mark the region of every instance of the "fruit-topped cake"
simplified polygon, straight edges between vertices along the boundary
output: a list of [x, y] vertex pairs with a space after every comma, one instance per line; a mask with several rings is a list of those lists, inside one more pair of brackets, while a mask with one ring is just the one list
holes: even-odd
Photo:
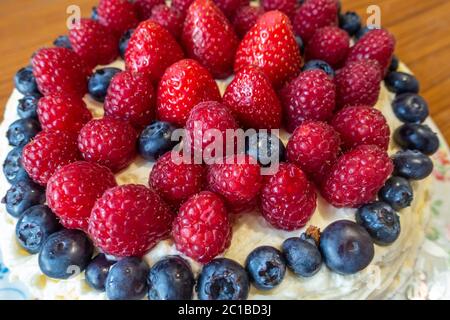
[[355, 12], [342, 12], [338, 0], [275, 1], [173, 0], [170, 5], [161, 0], [100, 0], [91, 18], [82, 18], [66, 35], [58, 37], [53, 46], [35, 51], [30, 64], [16, 72], [15, 89], [8, 103], [1, 128], [3, 172], [0, 189], [4, 196], [0, 214], [0, 244], [4, 261], [11, 270], [10, 279], [25, 284], [32, 298], [45, 299], [357, 299], [386, 298], [400, 285], [399, 270], [414, 262], [429, 215], [429, 178], [434, 166], [430, 158], [440, 145], [436, 135], [424, 122], [429, 115], [427, 102], [419, 95], [419, 82], [395, 56], [395, 38], [387, 29], [362, 26], [360, 17]]

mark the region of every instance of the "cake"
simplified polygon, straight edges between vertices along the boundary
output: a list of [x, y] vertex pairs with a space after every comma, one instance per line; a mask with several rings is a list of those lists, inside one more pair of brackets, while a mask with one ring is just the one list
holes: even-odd
[[[375, 245], [373, 258], [357, 272], [336, 272], [331, 265], [322, 263], [320, 269], [314, 271], [314, 276], [297, 276], [289, 267], [279, 284], [268, 290], [263, 290], [254, 278], [246, 296], [250, 299], [373, 299], [387, 298], [400, 285], [399, 272], [404, 266], [413, 264], [419, 247], [424, 239], [424, 229], [430, 215], [429, 190], [429, 178], [411, 182], [414, 198], [408, 206], [399, 210], [401, 231], [398, 237], [388, 245]], [[289, 238], [298, 238], [304, 231], [311, 240], [317, 229], [308, 227], [313, 226], [323, 231], [333, 222], [345, 220], [355, 221], [356, 207], [363, 207], [373, 200], [354, 206], [339, 205], [335, 207], [318, 192], [317, 204], [313, 213], [306, 223], [300, 223], [298, 227], [286, 228], [278, 227], [257, 209], [243, 210], [237, 214], [230, 213], [232, 222], [231, 241], [225, 250], [204, 261], [180, 251], [171, 237], [156, 241], [155, 245], [145, 252], [143, 258], [150, 267], [165, 257], [173, 255], [181, 255], [189, 264], [192, 269], [195, 279], [199, 279], [205, 264], [209, 265], [220, 257], [228, 258], [249, 269], [247, 258], [254, 249], [263, 246], [269, 246], [280, 249], [283, 242]], [[27, 288], [34, 299], [103, 299], [116, 297], [94, 289], [86, 281], [84, 272], [66, 279], [58, 279], [43, 274], [39, 261], [39, 254], [31, 254], [22, 248], [16, 238], [16, 228], [17, 218], [7, 213], [2, 205], [0, 216], [0, 248], [6, 265], [11, 269], [10, 280], [22, 282]], [[373, 106], [383, 114], [390, 129], [388, 154], [392, 156], [402, 148], [398, 145], [404, 140], [398, 138], [394, 139], [393, 135], [405, 120], [392, 107], [394, 100], [402, 93], [415, 94], [414, 89], [402, 87], [387, 78], [381, 85], [377, 100]], [[149, 174], [156, 163], [138, 156], [123, 169], [116, 170], [115, 178], [118, 185], [140, 184], [148, 186]], [[17, 119], [16, 106], [23, 95], [16, 89], [8, 101], [5, 111], [4, 120], [0, 128], [0, 135], [5, 136], [8, 126]], [[326, 55], [321, 54], [320, 43], [313, 48], [312, 44], [319, 38], [297, 24], [293, 18], [294, 30], [310, 42], [306, 47], [306, 56], [327, 59]], [[94, 118], [102, 118], [104, 114], [103, 103], [94, 100], [90, 94], [86, 94], [83, 99]], [[292, 130], [303, 124], [295, 119], [291, 133], [281, 128], [280, 137], [285, 146], [290, 141]], [[233, 79], [233, 75], [216, 81], [222, 97]], [[207, 68], [215, 71], [214, 77], [224, 78], [223, 70], [215, 67], [215, 61], [201, 61]], [[307, 10], [308, 6], [321, 5], [325, 6], [335, 0], [307, 0], [303, 10]], [[411, 71], [401, 63], [391, 72], [400, 75], [411, 75]], [[6, 194], [10, 186], [3, 175], [0, 181], [0, 194]], [[269, 69], [264, 72], [276, 87], [280, 79], [279, 74], [272, 74]], [[125, 70], [125, 62], [120, 58], [107, 66]], [[11, 148], [3, 141], [2, 163]], [[214, 6], [207, 0], [197, 0], [196, 5]], [[342, 28], [353, 35], [355, 31], [350, 30], [341, 24]], [[105, 252], [111, 260], [116, 260], [110, 252]], [[206, 298], [200, 294], [196, 292], [194, 298]], [[197, 53], [187, 50], [192, 58]], [[408, 149], [416, 149], [411, 145], [402, 147]], [[193, 6], [189, 9], [188, 16], [194, 11]], [[382, 187], [386, 179], [378, 186], [377, 191]], [[126, 60], [130, 59], [131, 54], [127, 53]], [[388, 60], [391, 65], [392, 51]], [[157, 72], [153, 70], [151, 75], [156, 76]], [[340, 63], [331, 61], [336, 67]], [[95, 248], [95, 252], [101, 252], [100, 248]], [[101, 64], [97, 60], [93, 65]], [[326, 255], [322, 247], [321, 254]], [[395, 174], [399, 174], [398, 166]], [[302, 15], [301, 9], [297, 15]], [[164, 73], [163, 69], [159, 77]]]

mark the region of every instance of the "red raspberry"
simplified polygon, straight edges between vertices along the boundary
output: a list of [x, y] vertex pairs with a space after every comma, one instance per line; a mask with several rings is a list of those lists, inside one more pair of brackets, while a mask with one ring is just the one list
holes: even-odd
[[115, 119], [108, 117], [91, 120], [82, 128], [78, 137], [78, 146], [85, 160], [98, 163], [109, 168], [114, 172], [119, 171], [127, 166], [134, 159], [136, 152], [136, 144], [137, 134], [133, 127], [128, 123], [122, 120]]
[[110, 83], [104, 103], [105, 115], [124, 120], [132, 124], [135, 128], [140, 129], [149, 124], [154, 117], [156, 106], [156, 101], [155, 94], [151, 80], [146, 75], [125, 71], [115, 75]]
[[281, 124], [282, 109], [276, 93], [273, 88], [269, 80], [259, 68], [251, 66], [241, 68], [224, 93], [223, 101], [231, 110], [240, 124], [245, 127], [259, 129], [271, 129], [280, 128]]
[[358, 61], [350, 63], [338, 71], [335, 78], [336, 90], [336, 103], [339, 109], [346, 106], [359, 105], [365, 105], [374, 106], [377, 102], [381, 86], [381, 79], [379, 66], [376, 61], [371, 60], [369, 61]]
[[262, 184], [261, 170], [255, 159], [245, 155], [233, 155], [225, 158], [222, 164], [213, 164], [209, 166], [207, 175], [208, 189], [223, 197], [228, 208], [233, 212], [237, 213], [241, 211], [253, 209], [256, 204], [257, 197], [259, 196]]
[[177, 250], [197, 261], [201, 263], [206, 263], [225, 251], [230, 246], [232, 233], [230, 221], [224, 204], [220, 197], [213, 193], [208, 191], [204, 191], [192, 197], [182, 205], [177, 216], [174, 221], [172, 233]]
[[306, 59], [311, 60], [315, 59], [322, 60], [328, 63], [333, 67], [336, 68], [340, 67], [347, 57], [350, 47], [350, 38], [347, 32], [337, 27], [331, 26], [318, 29], [308, 43], [306, 50]]
[[145, 255], [151, 248], [170, 234], [173, 215], [169, 208], [155, 192], [142, 185], [133, 185], [132, 184], [118, 186], [107, 190], [102, 197], [98, 199], [93, 208], [89, 221], [88, 231], [95, 245], [101, 249], [105, 253], [118, 257], [141, 256]]
[[127, 0], [100, 0], [97, 9], [98, 17], [98, 21], [103, 25], [114, 32], [117, 36], [121, 36], [124, 32], [137, 26], [138, 20], [136, 12], [133, 4]]
[[85, 103], [81, 98], [60, 94], [52, 94], [39, 99], [37, 111], [42, 128], [49, 130], [51, 129], [65, 131], [70, 131], [78, 133], [85, 124], [92, 119], [92, 114], [87, 108]]
[[177, 10], [183, 14], [183, 16], [185, 16], [189, 7], [194, 1], [195, 0], [172, 0], [171, 3], [171, 8], [173, 8]]
[[328, 26], [336, 26], [338, 21], [338, 8], [335, 0], [306, 0], [304, 4], [301, 5], [293, 20], [294, 32], [301, 37], [303, 41], [307, 43], [318, 29]]
[[315, 69], [303, 72], [295, 79], [286, 85], [282, 90], [280, 94], [280, 98], [284, 109], [287, 130], [292, 133], [301, 123], [308, 120], [327, 121], [332, 117], [335, 106], [335, 86], [333, 82], [324, 71]]
[[309, 221], [315, 210], [317, 199], [317, 195], [312, 184], [308, 180], [302, 170], [293, 164], [285, 163], [281, 163], [278, 172], [266, 180], [263, 186], [261, 196], [262, 214], [267, 221], [276, 228], [289, 231], [299, 229], [305, 225]]
[[83, 64], [81, 58], [74, 52], [66, 48], [54, 47], [56, 48], [45, 48], [38, 51], [32, 59], [33, 73], [36, 79], [40, 92], [46, 95], [58, 93], [68, 94], [83, 97], [87, 90], [87, 79], [88, 73], [87, 69]]
[[322, 189], [322, 194], [325, 199], [335, 207], [358, 207], [375, 199], [377, 193], [382, 187], [393, 171], [393, 165], [391, 160], [386, 152], [376, 146], [370, 145], [362, 145], [342, 155], [332, 167], [325, 180]]
[[159, 158], [150, 173], [149, 180], [149, 185], [168, 203], [176, 207], [189, 198], [203, 189], [204, 183], [205, 170], [203, 166], [198, 164], [191, 164], [182, 162], [178, 164], [172, 160], [172, 152], [167, 152], [166, 154]]
[[242, 39], [245, 35], [256, 23], [259, 18], [264, 14], [264, 10], [260, 7], [250, 6], [244, 6], [237, 10], [235, 15], [232, 21], [233, 22], [233, 26], [238, 36]]
[[230, 20], [234, 17], [237, 10], [242, 7], [245, 6], [249, 5], [250, 1], [251, 0], [213, 0], [217, 7], [224, 13], [226, 17]]
[[297, 9], [298, 0], [261, 0], [261, 4], [265, 11], [278, 10], [282, 12], [288, 16], [291, 20], [294, 17]]
[[166, 1], [162, 0], [135, 0], [134, 3], [134, 7], [136, 12], [139, 19], [139, 21], [144, 21], [150, 19], [150, 18], [152, 14], [152, 9], [158, 5], [164, 5]]
[[29, 175], [34, 181], [42, 185], [46, 185], [48, 181], [55, 171], [60, 167], [76, 161], [81, 158], [76, 141], [76, 135], [64, 131], [46, 130], [40, 133], [30, 142], [23, 148], [22, 164]]
[[81, 19], [79, 27], [75, 27], [70, 30], [69, 35], [70, 42], [74, 51], [80, 56], [87, 66], [93, 68], [98, 65], [103, 65], [108, 64], [115, 60], [119, 56], [117, 38], [105, 27], [98, 22], [90, 19]]
[[158, 23], [165, 28], [177, 39], [181, 38], [181, 33], [183, 28], [184, 18], [183, 14], [175, 9], [171, 8], [164, 4], [160, 4], [155, 6], [152, 10], [151, 14], [150, 19]]
[[354, 148], [359, 145], [375, 145], [387, 151], [389, 145], [390, 137], [390, 129], [384, 116], [380, 111], [369, 106], [355, 106], [345, 108], [338, 112], [332, 121], [332, 125], [339, 133], [343, 143], [343, 149], [348, 150]]
[[221, 101], [219, 89], [211, 74], [195, 60], [185, 59], [177, 62], [168, 68], [165, 72], [159, 84], [157, 95], [157, 107], [158, 119], [172, 123], [181, 127], [185, 125], [186, 121], [191, 110], [198, 104], [205, 101]]
[[139, 72], [148, 74], [155, 83], [160, 79], [167, 67], [179, 60], [183, 58], [184, 54], [181, 48], [173, 37], [170, 32], [154, 21], [148, 20], [141, 23], [136, 29], [130, 39], [125, 56], [126, 65], [127, 69], [133, 72]]
[[47, 200], [47, 204], [58, 217], [63, 226], [70, 229], [81, 229], [87, 231], [88, 221], [93, 207], [97, 199], [101, 197], [106, 190], [117, 185], [115, 178], [111, 171], [107, 168], [94, 163], [82, 161], [78, 161], [59, 168], [48, 181], [46, 193]]

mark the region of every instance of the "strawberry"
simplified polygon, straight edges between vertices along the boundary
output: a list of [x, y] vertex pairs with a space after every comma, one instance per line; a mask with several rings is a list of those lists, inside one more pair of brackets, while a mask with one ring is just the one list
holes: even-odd
[[100, 0], [97, 9], [98, 21], [103, 25], [114, 32], [117, 37], [120, 37], [123, 33], [129, 29], [134, 28], [138, 24], [138, 20], [137, 15], [135, 11], [134, 5], [130, 2], [126, 0]]
[[184, 20], [184, 15], [176, 9], [170, 8], [164, 4], [160, 4], [153, 7], [151, 14], [150, 19], [158, 23], [169, 31], [174, 37], [174, 38], [179, 39], [181, 36]]
[[242, 39], [245, 35], [256, 23], [260, 16], [264, 15], [264, 11], [261, 7], [249, 6], [243, 6], [237, 10], [235, 15], [232, 21], [234, 28], [238, 36]]
[[171, 3], [171, 8], [175, 9], [179, 11], [185, 17], [189, 7], [194, 1], [195, 0], [172, 0]]
[[267, 11], [277, 10], [282, 12], [292, 19], [295, 15], [298, 4], [298, 0], [261, 0], [261, 4], [264, 9], [267, 13]]
[[231, 20], [234, 16], [237, 10], [242, 7], [248, 5], [249, 5], [250, 1], [248, 0], [213, 0], [216, 5], [224, 14], [227, 18]]
[[164, 5], [166, 1], [162, 0], [135, 0], [134, 3], [135, 12], [137, 13], [137, 18], [138, 16], [139, 21], [143, 21], [147, 20], [151, 17], [153, 8], [159, 5]]

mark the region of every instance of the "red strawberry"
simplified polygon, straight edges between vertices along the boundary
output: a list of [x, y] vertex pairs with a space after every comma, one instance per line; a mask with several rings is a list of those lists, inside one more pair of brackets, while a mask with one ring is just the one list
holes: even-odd
[[134, 3], [134, 7], [136, 12], [139, 19], [139, 21], [144, 21], [150, 18], [152, 14], [152, 9], [157, 6], [160, 5], [164, 5], [166, 1], [162, 0], [135, 0]]
[[336, 207], [355, 207], [355, 208], [374, 200], [378, 192], [392, 173], [393, 169], [393, 164], [387, 153], [378, 147], [371, 145], [362, 145], [342, 155], [332, 167], [325, 180], [322, 189], [322, 194], [327, 201]]
[[281, 105], [275, 92], [269, 80], [260, 69], [252, 66], [241, 68], [226, 90], [223, 99], [224, 103], [228, 106], [235, 116], [239, 123], [245, 127], [259, 129], [270, 129], [279, 128], [281, 123]]
[[98, 21], [103, 25], [114, 32], [116, 36], [120, 36], [129, 29], [136, 27], [139, 21], [133, 4], [127, 0], [100, 0], [97, 9], [98, 17]]
[[170, 234], [171, 226], [173, 219], [173, 214], [168, 207], [155, 192], [142, 185], [122, 185], [107, 190], [102, 197], [98, 199], [93, 208], [89, 221], [89, 233], [95, 245], [107, 254], [119, 257], [142, 256], [148, 252], [151, 248]]
[[66, 48], [54, 47], [56, 48], [45, 48], [38, 51], [32, 59], [33, 72], [40, 92], [46, 95], [60, 93], [82, 97], [87, 91], [87, 82], [88, 70], [83, 64], [81, 58], [74, 52]]
[[172, 0], [171, 3], [171, 8], [173, 8], [177, 10], [185, 16], [187, 12], [189, 7], [194, 1], [195, 0]]
[[204, 65], [215, 78], [227, 78], [232, 72], [232, 67], [236, 50], [238, 45], [238, 38], [230, 24], [224, 15], [211, 0], [196, 0], [189, 8], [185, 21], [183, 30], [182, 39], [188, 55], [190, 57], [197, 60]]
[[291, 20], [295, 15], [298, 4], [298, 0], [261, 0], [261, 4], [265, 11], [277, 10], [282, 12], [288, 16]]
[[106, 190], [117, 185], [115, 178], [111, 171], [107, 168], [94, 163], [82, 161], [78, 161], [59, 168], [52, 176], [48, 182], [46, 194], [48, 205], [59, 218], [63, 226], [70, 229], [81, 229], [87, 231], [89, 217], [96, 200], [101, 197]]
[[237, 10], [235, 15], [233, 19], [233, 26], [238, 36], [242, 39], [245, 35], [256, 23], [259, 18], [264, 14], [264, 10], [258, 6], [243, 6]]
[[184, 20], [184, 15], [180, 12], [175, 9], [171, 8], [164, 4], [161, 4], [154, 7], [151, 14], [150, 19], [158, 23], [165, 28], [178, 40], [181, 36]]
[[132, 124], [135, 128], [140, 129], [149, 124], [154, 117], [155, 113], [156, 101], [155, 94], [151, 80], [145, 75], [128, 71], [124, 71], [115, 75], [109, 85], [104, 105], [105, 113], [108, 116], [127, 121]]
[[79, 151], [77, 147], [76, 136], [72, 133], [62, 131], [46, 130], [40, 133], [30, 142], [24, 147], [22, 157], [22, 165], [32, 179], [36, 182], [42, 185], [46, 185], [49, 179], [58, 168], [81, 159]]
[[205, 191], [192, 197], [182, 205], [177, 216], [174, 221], [172, 234], [177, 250], [197, 261], [201, 263], [206, 263], [225, 251], [229, 246], [231, 242], [231, 224], [224, 204], [220, 197], [211, 192]]
[[177, 62], [168, 68], [165, 72], [159, 84], [157, 96], [157, 111], [159, 119], [173, 123], [181, 127], [185, 125], [186, 121], [191, 110], [198, 104], [205, 101], [222, 101], [218, 87], [211, 74], [195, 60], [185, 59]]
[[355, 106], [345, 108], [338, 112], [332, 121], [332, 125], [339, 133], [343, 142], [343, 148], [348, 150], [354, 148], [359, 145], [375, 145], [387, 151], [389, 145], [390, 137], [390, 129], [384, 116], [380, 111], [369, 106]]
[[182, 50], [174, 38], [167, 30], [157, 23], [150, 20], [148, 20], [141, 23], [136, 29], [130, 39], [125, 56], [126, 66], [130, 71], [144, 73], [148, 74], [154, 82], [158, 82], [166, 68], [177, 61], [182, 59], [184, 55]]
[[285, 163], [281, 163], [278, 172], [266, 180], [263, 186], [261, 197], [262, 214], [267, 221], [276, 228], [290, 231], [302, 228], [309, 220], [315, 211], [317, 199], [317, 195], [312, 184], [308, 180], [302, 170], [293, 164]]
[[268, 77], [273, 84], [275, 88], [279, 88], [282, 84], [296, 76], [299, 72], [301, 64], [301, 60], [300, 51], [295, 40], [291, 25], [288, 17], [279, 11], [272, 11], [264, 14], [245, 36], [240, 45], [236, 54], [236, 59], [234, 68], [236, 72], [244, 66], [253, 65], [259, 67]]
[[249, 5], [250, 1], [251, 0], [213, 0], [217, 7], [224, 13], [227, 18], [231, 20], [234, 16], [237, 10], [242, 7], [245, 6]]
[[335, 107], [335, 86], [333, 82], [324, 71], [316, 69], [303, 72], [295, 79], [286, 85], [281, 91], [280, 96], [284, 110], [287, 129], [290, 133], [303, 122], [309, 120], [327, 121], [331, 118]]

